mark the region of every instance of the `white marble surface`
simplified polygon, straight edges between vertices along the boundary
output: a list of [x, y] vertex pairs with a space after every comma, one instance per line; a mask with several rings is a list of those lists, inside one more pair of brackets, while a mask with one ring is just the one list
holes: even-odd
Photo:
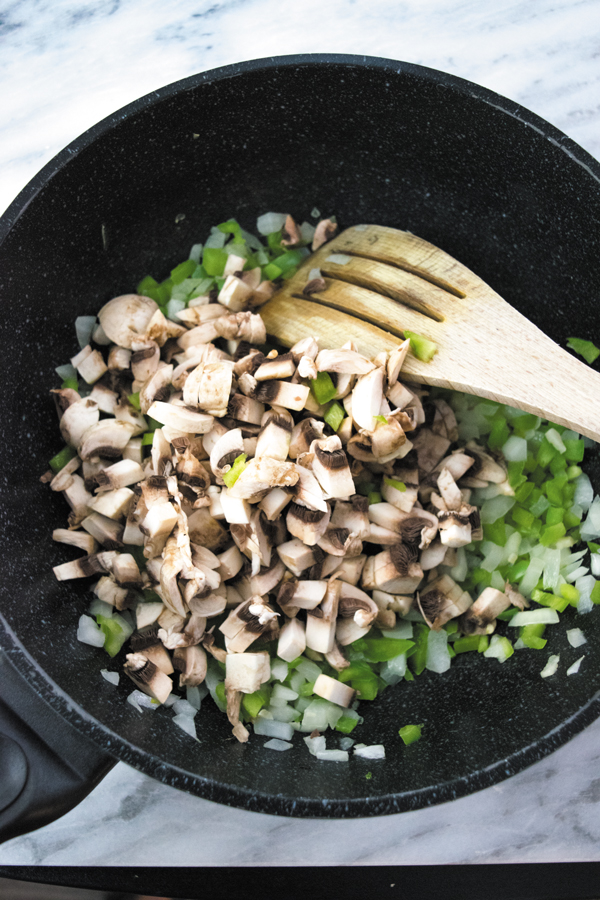
[[[598, 101], [600, 0], [401, 0], [306, 0], [284, 4], [276, 0], [121, 0], [14, 0], [0, 12], [0, 212], [45, 162], [87, 127], [135, 98], [179, 78], [236, 61], [286, 53], [339, 52], [391, 57], [441, 69], [484, 85], [528, 107], [557, 126], [597, 158], [600, 154], [600, 105]], [[600, 861], [600, 721], [548, 758], [502, 784], [453, 803], [380, 819], [335, 822], [286, 819], [231, 809], [174, 791], [120, 764], [84, 802], [60, 821], [0, 846], [0, 865], [303, 865], [308, 857], [317, 864], [394, 864], [573, 861]]]

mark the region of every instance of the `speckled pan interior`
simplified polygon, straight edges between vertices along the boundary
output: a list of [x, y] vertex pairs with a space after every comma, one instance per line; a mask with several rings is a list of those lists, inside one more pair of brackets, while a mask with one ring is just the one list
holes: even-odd
[[[369, 221], [413, 231], [456, 256], [560, 343], [569, 335], [598, 339], [600, 166], [561, 133], [526, 110], [475, 85], [435, 71], [386, 60], [315, 56], [281, 58], [241, 64], [190, 78], [144, 98], [102, 122], [53, 160], [20, 195], [0, 222], [0, 317], [3, 334], [1, 413], [4, 455], [0, 473], [1, 642], [19, 669], [54, 708], [107, 751], [168, 783], [220, 802], [270, 813], [309, 816], [364, 816], [386, 814], [448, 800], [504, 779], [563, 743], [600, 713], [600, 612], [586, 616], [585, 675], [541, 679], [542, 657], [534, 651], [520, 651], [506, 665], [465, 653], [443, 677], [428, 672], [364, 705], [361, 741], [386, 745], [386, 761], [351, 760], [347, 765], [320, 762], [309, 755], [300, 737], [288, 753], [264, 752], [259, 736], [242, 746], [232, 739], [229, 723], [207, 700], [198, 719], [198, 744], [172, 726], [167, 710], [141, 715], [124, 701], [132, 686], [124, 677], [116, 690], [99, 676], [108, 657], [75, 640], [77, 618], [87, 607], [86, 583], [57, 583], [50, 568], [76, 554], [50, 540], [51, 531], [65, 522], [65, 503], [37, 480], [60, 445], [49, 388], [55, 385], [54, 367], [76, 353], [73, 319], [94, 312], [111, 296], [131, 290], [147, 272], [163, 278], [213, 224], [233, 214], [250, 230], [258, 214], [271, 209], [293, 212], [301, 222], [314, 208], [337, 216], [341, 227]], [[424, 739], [406, 749], [397, 735], [400, 725], [425, 723]], [[575, 660], [562, 626], [551, 630], [548, 650]], [[597, 465], [593, 458], [589, 470], [598, 486]]]

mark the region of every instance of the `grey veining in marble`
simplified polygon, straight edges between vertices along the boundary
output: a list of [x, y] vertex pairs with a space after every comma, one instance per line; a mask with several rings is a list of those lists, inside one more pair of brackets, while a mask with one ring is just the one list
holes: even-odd
[[[47, 161], [85, 129], [135, 98], [187, 75], [237, 61], [287, 53], [322, 52], [355, 53], [400, 59], [443, 70], [481, 84], [528, 107], [558, 127], [596, 157], [600, 157], [599, 44], [600, 0], [438, 0], [307, 0], [283, 5], [277, 0], [115, 0], [11, 0], [0, 13], [0, 212]], [[309, 857], [316, 864], [394, 864], [573, 861], [600, 860], [600, 721], [551, 756], [500, 785], [449, 804], [380, 819], [338, 821], [285, 819], [227, 808], [170, 789], [120, 763], [81, 805], [58, 821], [0, 847], [1, 865], [303, 865]]]

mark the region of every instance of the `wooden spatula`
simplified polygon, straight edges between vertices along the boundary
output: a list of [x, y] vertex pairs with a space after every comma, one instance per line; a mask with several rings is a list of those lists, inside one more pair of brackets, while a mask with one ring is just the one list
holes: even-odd
[[[430, 362], [421, 362], [409, 353], [401, 372], [407, 380], [466, 392], [523, 409], [600, 441], [600, 375], [557, 345], [471, 271], [437, 247], [408, 232], [375, 225], [359, 225], [347, 229], [312, 255], [260, 311], [268, 332], [288, 348], [306, 336], [315, 335], [321, 348], [338, 348], [351, 338], [360, 352], [369, 357], [398, 346], [405, 329], [425, 336], [436, 343], [438, 350]], [[325, 290], [304, 294], [311, 269], [319, 268], [326, 284]]]

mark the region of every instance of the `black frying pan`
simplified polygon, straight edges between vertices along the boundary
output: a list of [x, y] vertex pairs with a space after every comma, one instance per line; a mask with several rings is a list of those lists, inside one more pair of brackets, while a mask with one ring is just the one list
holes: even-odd
[[[3, 353], [1, 504], [0, 673], [0, 808], [0, 837], [6, 838], [43, 824], [72, 806], [119, 758], [171, 785], [226, 804], [280, 815], [346, 817], [388, 814], [449, 800], [502, 780], [555, 749], [600, 714], [600, 617], [593, 612], [584, 620], [587, 637], [585, 676], [540, 679], [541, 655], [522, 650], [506, 665], [465, 654], [443, 677], [429, 672], [365, 705], [364, 743], [385, 743], [386, 762], [352, 761], [347, 765], [321, 763], [309, 755], [301, 739], [285, 755], [262, 750], [262, 737], [241, 745], [231, 739], [227, 719], [206, 700], [199, 718], [199, 745], [171, 725], [168, 711], [141, 715], [124, 701], [132, 686], [125, 677], [116, 691], [99, 676], [108, 657], [75, 640], [77, 618], [87, 608], [86, 583], [57, 583], [50, 569], [75, 554], [51, 541], [51, 531], [65, 522], [66, 504], [38, 480], [60, 443], [48, 390], [56, 381], [52, 370], [76, 352], [73, 324], [76, 315], [95, 313], [106, 300], [133, 287], [147, 272], [162, 277], [213, 224], [233, 214], [250, 230], [258, 214], [271, 209], [290, 211], [302, 221], [316, 204], [323, 214], [336, 214], [342, 228], [357, 222], [373, 222], [411, 230], [456, 256], [562, 345], [568, 335], [596, 338], [600, 270], [597, 235], [600, 218], [600, 165], [560, 132], [528, 111], [482, 88], [443, 73], [389, 60], [339, 56], [299, 56], [244, 63], [195, 76], [137, 101], [88, 131], [40, 172], [0, 220], [0, 276]], [[396, 732], [406, 722], [424, 722], [426, 738], [405, 749]], [[548, 651], [567, 652], [565, 626], [552, 630]], [[600, 484], [594, 458], [589, 473]]]

